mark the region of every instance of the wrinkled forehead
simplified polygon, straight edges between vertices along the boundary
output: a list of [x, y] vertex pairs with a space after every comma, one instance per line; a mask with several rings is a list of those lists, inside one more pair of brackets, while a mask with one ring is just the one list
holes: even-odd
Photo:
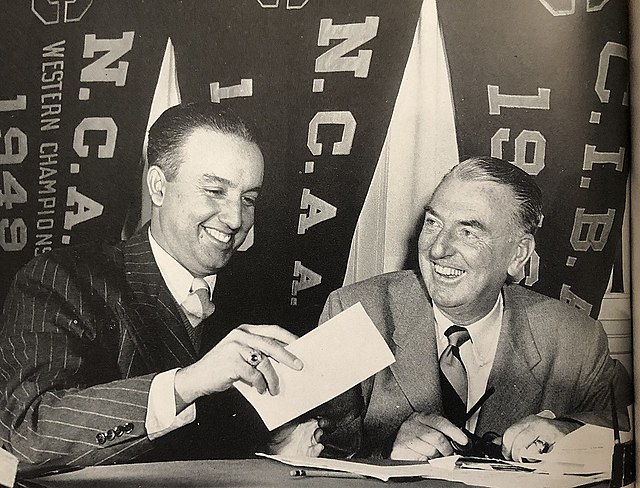
[[433, 213], [444, 212], [461, 216], [467, 214], [476, 218], [508, 222], [516, 222], [519, 217], [519, 204], [512, 189], [507, 184], [487, 179], [468, 179], [449, 174], [437, 186], [425, 208]]

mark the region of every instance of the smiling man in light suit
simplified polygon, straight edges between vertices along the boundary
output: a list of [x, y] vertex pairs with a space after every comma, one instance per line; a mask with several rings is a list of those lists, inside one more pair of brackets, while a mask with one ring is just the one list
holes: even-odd
[[[512, 283], [520, 274], [535, 249], [535, 233], [542, 217], [542, 197], [534, 179], [512, 164], [493, 158], [471, 158], [454, 167], [441, 181], [428, 204], [418, 246], [420, 272], [402, 271], [382, 275], [334, 291], [327, 300], [321, 322], [360, 300], [392, 350], [397, 362], [359, 385], [364, 407], [358, 422], [349, 424], [361, 441], [357, 456], [376, 456], [420, 460], [452, 454], [455, 448], [469, 444], [463, 428], [480, 435], [492, 431], [505, 459], [519, 459], [531, 449], [549, 450], [558, 439], [587, 422], [611, 424], [611, 384], [615, 386], [617, 405], [624, 407], [632, 402], [631, 383], [622, 365], [610, 357], [602, 325], [575, 308]], [[465, 414], [490, 386], [495, 392], [471, 418]]]

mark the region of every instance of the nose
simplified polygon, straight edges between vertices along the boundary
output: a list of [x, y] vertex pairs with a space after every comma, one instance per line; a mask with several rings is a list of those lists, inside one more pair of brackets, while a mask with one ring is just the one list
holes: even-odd
[[428, 245], [429, 254], [431, 259], [435, 260], [450, 256], [453, 252], [453, 240], [449, 231], [443, 229], [436, 234], [431, 236], [431, 241]]
[[238, 230], [242, 225], [243, 218], [242, 209], [242, 202], [238, 199], [232, 199], [230, 198], [225, 200], [221, 207], [218, 217], [220, 221], [224, 224], [231, 230]]

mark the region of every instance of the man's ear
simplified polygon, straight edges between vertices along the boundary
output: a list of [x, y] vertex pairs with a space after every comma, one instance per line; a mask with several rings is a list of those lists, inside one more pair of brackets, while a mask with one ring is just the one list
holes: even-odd
[[162, 206], [163, 201], [166, 188], [166, 178], [160, 167], [154, 165], [149, 167], [146, 180], [149, 193], [154, 206]]
[[526, 233], [519, 240], [514, 254], [508, 268], [508, 272], [509, 276], [514, 277], [520, 276], [524, 267], [535, 250], [535, 240], [532, 234]]

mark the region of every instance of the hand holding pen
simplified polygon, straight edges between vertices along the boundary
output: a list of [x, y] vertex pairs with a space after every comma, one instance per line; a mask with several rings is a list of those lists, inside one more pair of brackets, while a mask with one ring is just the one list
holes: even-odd
[[422, 412], [414, 412], [403, 423], [398, 431], [390, 456], [391, 459], [398, 460], [423, 461], [443, 456], [448, 456], [454, 453], [453, 443], [459, 446], [464, 446], [469, 443], [469, 439], [461, 429], [442, 416], [435, 414], [429, 414]]
[[471, 432], [466, 429], [465, 424], [482, 406], [495, 391], [495, 387], [489, 387], [476, 403], [469, 409], [460, 427], [470, 441], [464, 446], [457, 445], [453, 440], [454, 453], [466, 456], [470, 456], [482, 458], [503, 459], [500, 435], [494, 432], [487, 432], [481, 436]]
[[[392, 459], [421, 461], [462, 452], [466, 449], [474, 446], [481, 446], [480, 438], [462, 427], [455, 425], [447, 419], [437, 414], [427, 414], [423, 412], [415, 412], [402, 424], [396, 437], [390, 457]], [[493, 393], [495, 389], [491, 386], [468, 412], [464, 422], [473, 416]], [[497, 453], [501, 452], [498, 444]]]

